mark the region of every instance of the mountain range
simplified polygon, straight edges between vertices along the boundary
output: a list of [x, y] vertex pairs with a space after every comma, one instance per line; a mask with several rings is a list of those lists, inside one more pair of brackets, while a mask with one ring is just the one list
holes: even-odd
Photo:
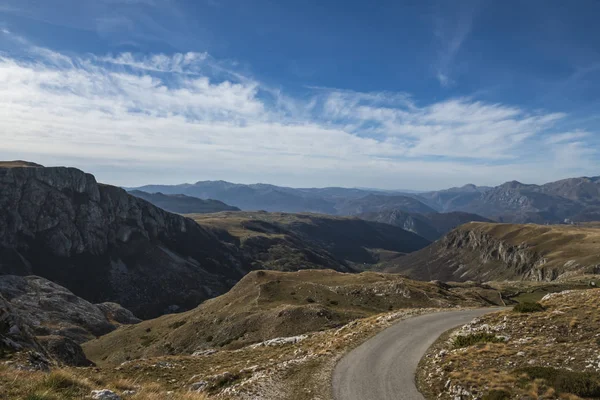
[[385, 219], [372, 214], [380, 212], [387, 213], [394, 211], [423, 214], [458, 212], [469, 213], [500, 222], [525, 223], [554, 223], [594, 221], [600, 219], [600, 177], [583, 177], [562, 180], [541, 185], [527, 184], [513, 181], [494, 187], [485, 187], [469, 184], [461, 187], [422, 193], [407, 193], [359, 189], [337, 188], [293, 188], [262, 184], [243, 185], [220, 181], [203, 181], [193, 184], [171, 185], [152, 185], [144, 186], [134, 189], [150, 193], [179, 194], [206, 199], [215, 199], [244, 210], [259, 210], [283, 212], [312, 212], [336, 215], [359, 215], [370, 214], [372, 219]]

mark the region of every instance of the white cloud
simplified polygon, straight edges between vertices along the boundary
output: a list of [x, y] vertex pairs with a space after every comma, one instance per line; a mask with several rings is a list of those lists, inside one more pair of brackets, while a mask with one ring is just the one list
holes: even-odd
[[119, 165], [124, 176], [112, 174], [99, 178], [118, 184], [137, 184], [152, 171], [151, 180], [175, 183], [195, 179], [227, 179], [241, 181], [269, 181], [294, 185], [331, 185], [430, 188], [471, 182], [496, 184], [497, 180], [520, 179], [550, 180], [564, 172], [554, 160], [572, 160], [569, 171], [577, 168], [581, 147], [557, 149], [554, 145], [564, 140], [545, 142], [541, 149], [531, 147], [529, 142], [551, 130], [556, 122], [567, 117], [559, 113], [528, 112], [513, 106], [485, 103], [466, 98], [452, 99], [422, 106], [403, 93], [360, 93], [321, 88], [312, 90], [310, 98], [295, 98], [267, 87], [251, 78], [233, 73], [219, 74], [220, 64], [203, 53], [139, 56], [127, 53], [118, 55], [73, 57], [33, 46], [29, 51], [35, 59], [0, 56], [0, 156], [75, 165], [85, 169], [104, 171], [110, 166]]
[[545, 141], [549, 144], [555, 144], [576, 141], [574, 140], [583, 139], [589, 137], [591, 133], [581, 130], [572, 132], [568, 132], [557, 134], [550, 135]]

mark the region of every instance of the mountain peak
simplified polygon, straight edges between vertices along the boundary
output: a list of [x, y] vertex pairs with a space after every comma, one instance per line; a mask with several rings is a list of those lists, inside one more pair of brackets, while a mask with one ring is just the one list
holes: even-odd
[[503, 188], [506, 188], [515, 189], [526, 185], [518, 181], [514, 180], [506, 182], [500, 186]]

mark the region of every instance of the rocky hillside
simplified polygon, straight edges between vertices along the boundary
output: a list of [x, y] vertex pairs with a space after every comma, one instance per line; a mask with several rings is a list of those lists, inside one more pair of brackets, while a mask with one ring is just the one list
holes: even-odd
[[385, 271], [405, 273], [414, 278], [427, 280], [434, 279], [445, 281], [464, 281], [521, 280], [550, 281], [570, 276], [588, 273], [598, 273], [600, 269], [600, 229], [593, 226], [573, 226], [559, 225], [551, 226], [479, 223], [468, 223], [456, 229], [426, 248], [385, 264]]
[[89, 361], [84, 356], [79, 344], [110, 332], [122, 324], [132, 324], [140, 322], [131, 312], [114, 303], [92, 304], [76, 296], [68, 290], [43, 278], [35, 276], [24, 277], [9, 275], [0, 276], [0, 351], [11, 352], [27, 349], [36, 351], [50, 360], [69, 365], [90, 365]]
[[188, 354], [238, 348], [279, 337], [290, 337], [339, 326], [356, 319], [401, 308], [430, 307], [452, 307], [458, 305], [471, 305], [498, 304], [500, 300], [497, 290], [481, 288], [454, 288], [444, 285], [413, 281], [397, 275], [371, 273], [345, 274], [329, 270], [305, 271], [289, 273], [266, 271], [255, 271], [246, 276], [227, 294], [208, 301], [193, 310], [179, 314], [165, 316], [113, 332], [98, 339], [85, 343], [84, 348], [89, 358], [102, 365], [118, 364], [126, 360], [172, 354]]
[[170, 212], [183, 214], [198, 213], [212, 213], [224, 211], [239, 211], [239, 208], [228, 205], [220, 201], [210, 199], [206, 200], [198, 198], [179, 194], [173, 195], [167, 195], [160, 193], [149, 193], [136, 190], [128, 192], [134, 196], [143, 199], [158, 207]]
[[206, 299], [225, 292], [249, 270], [235, 245], [227, 242], [229, 235], [200, 226], [190, 219], [164, 211], [116, 187], [98, 184], [93, 176], [76, 169], [60, 167], [48, 168], [19, 165], [15, 167], [0, 167], [0, 274], [39, 275], [64, 286], [75, 294], [95, 303], [114, 301], [125, 306], [141, 317], [155, 316], [176, 308], [189, 309]]
[[405, 212], [401, 210], [389, 210], [387, 211], [367, 213], [358, 215], [358, 217], [367, 220], [385, 223], [397, 226], [423, 237], [431, 241], [435, 241], [453, 229], [463, 224], [474, 221], [479, 222], [492, 222], [492, 221], [479, 215], [461, 212], [439, 213], [430, 213], [422, 214]]
[[456, 331], [448, 338], [434, 345], [423, 360], [418, 379], [428, 399], [596, 399], [600, 397], [600, 356], [598, 352], [600, 289], [561, 292], [547, 295], [541, 300], [541, 304], [519, 307], [514, 310], [490, 314], [475, 320]]
[[229, 213], [189, 215], [200, 225], [222, 229], [238, 239], [241, 250], [252, 260], [257, 268], [266, 268], [286, 271], [313, 268], [331, 268], [340, 271], [349, 271], [355, 268], [361, 268], [420, 249], [428, 245], [429, 241], [415, 234], [400, 228], [386, 224], [366, 221], [356, 218], [347, 218], [328, 216], [320, 214], [293, 214], [258, 212]]

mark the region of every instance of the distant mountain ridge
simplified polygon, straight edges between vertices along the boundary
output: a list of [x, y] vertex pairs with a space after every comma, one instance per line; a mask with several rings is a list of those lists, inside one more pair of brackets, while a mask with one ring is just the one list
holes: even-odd
[[473, 190], [455, 189], [421, 194], [420, 197], [427, 200], [427, 204], [437, 207], [439, 211], [447, 212], [454, 211], [472, 212], [501, 222], [524, 223], [560, 223], [570, 220], [577, 222], [593, 221], [600, 219], [600, 177], [583, 177], [565, 179], [540, 185], [526, 184], [516, 181], [510, 181], [493, 188], [477, 188]]
[[171, 195], [167, 195], [160, 193], [149, 193], [137, 190], [128, 193], [143, 199], [167, 211], [181, 214], [194, 213], [212, 213], [226, 211], [241, 211], [236, 207], [230, 206], [219, 200], [205, 199], [179, 194]]
[[266, 184], [238, 184], [222, 181], [201, 181], [194, 184], [168, 185], [149, 185], [127, 189], [131, 191], [140, 191], [154, 193], [158, 192], [168, 195], [181, 194], [206, 199], [215, 199], [239, 208], [245, 211], [257, 211], [262, 210], [272, 212], [310, 212], [334, 215], [352, 215], [389, 209], [400, 209], [411, 212], [432, 212], [436, 211], [413, 195], [393, 192], [347, 188], [297, 188], [282, 187]]
[[314, 212], [335, 215], [356, 215], [369, 213], [398, 211], [418, 214], [460, 212], [470, 213], [501, 222], [524, 223], [562, 223], [570, 221], [580, 222], [600, 220], [600, 177], [581, 177], [565, 179], [540, 185], [510, 181], [496, 187], [478, 186], [471, 184], [444, 190], [419, 193], [407, 193], [366, 189], [338, 188], [302, 188], [298, 189], [264, 184], [235, 184], [223, 181], [202, 181], [194, 184], [145, 186], [135, 189], [168, 194], [182, 194], [206, 199], [210, 198], [222, 201], [243, 210], [260, 210], [286, 212]]

